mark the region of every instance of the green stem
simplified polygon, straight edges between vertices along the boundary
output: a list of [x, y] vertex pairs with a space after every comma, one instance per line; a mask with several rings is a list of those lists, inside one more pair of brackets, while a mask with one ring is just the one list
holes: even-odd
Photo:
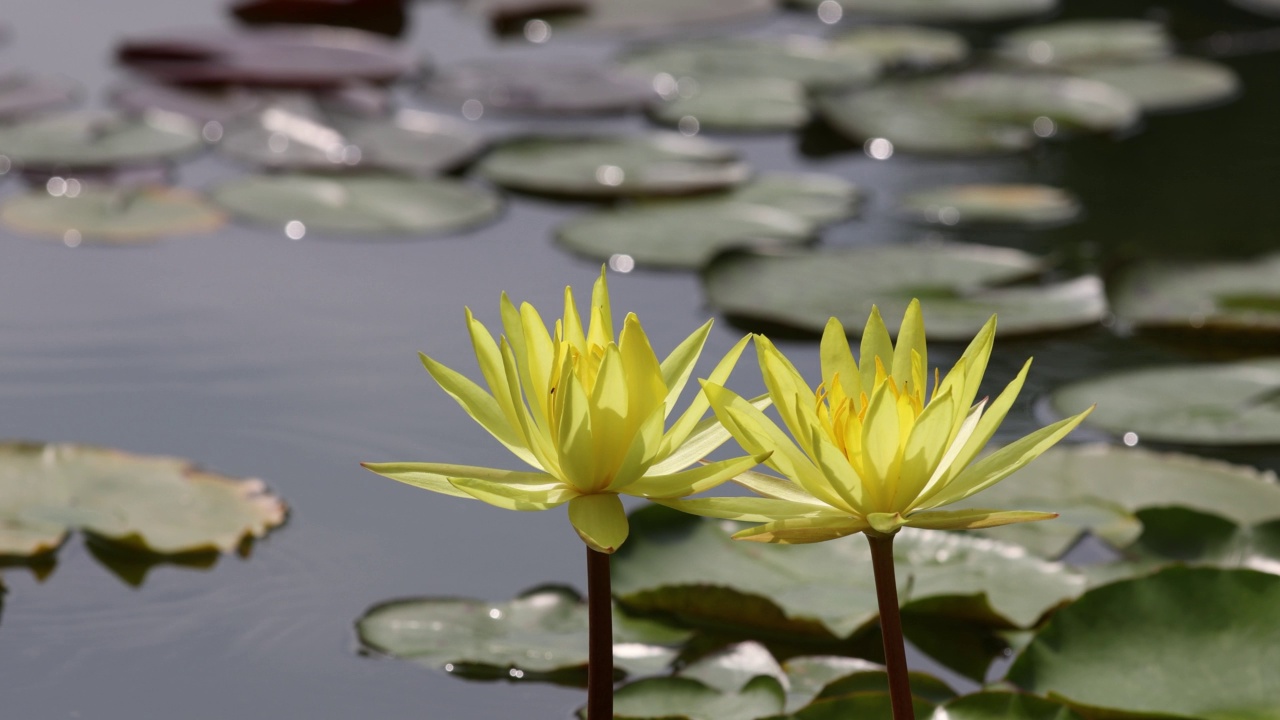
[[613, 646], [610, 565], [610, 555], [587, 547], [588, 586], [589, 642], [587, 720], [611, 720], [613, 716]]
[[894, 720], [915, 720], [905, 654], [905, 648], [896, 583], [892, 547], [893, 535], [874, 536], [868, 533], [867, 538], [870, 546], [880, 617], [880, 621], [893, 715]]

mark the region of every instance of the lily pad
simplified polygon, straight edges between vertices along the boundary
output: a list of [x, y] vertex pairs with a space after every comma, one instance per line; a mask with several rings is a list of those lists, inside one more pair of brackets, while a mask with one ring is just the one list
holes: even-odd
[[[669, 616], [693, 627], [709, 627], [758, 639], [781, 635], [792, 642], [844, 639], [875, 621], [878, 613], [866, 541], [858, 535], [813, 545], [786, 545], [766, 548], [730, 539], [741, 524], [680, 516], [662, 508], [647, 508], [632, 515], [632, 536], [615, 557], [613, 576], [615, 594], [624, 608]], [[896, 538], [895, 555], [899, 564], [899, 588], [904, 610], [978, 621], [1001, 627], [1033, 626], [1046, 611], [1082, 592], [1084, 577], [1062, 566], [1033, 557], [1017, 546], [955, 533], [903, 530]], [[764, 599], [781, 614], [767, 621], [756, 612]]]
[[547, 35], [539, 36], [544, 43], [549, 36], [562, 31], [595, 32], [653, 35], [697, 25], [707, 25], [768, 15], [776, 9], [775, 0], [648, 0], [642, 4], [627, 0], [482, 0], [468, 0], [469, 7], [491, 18], [497, 28], [520, 28], [530, 21], [540, 21], [546, 24]]
[[[1245, 568], [1280, 575], [1280, 518], [1250, 526], [1239, 525], [1221, 516], [1180, 507], [1159, 507], [1145, 510], [1138, 514], [1143, 526], [1143, 534], [1130, 550], [1130, 564], [1137, 566], [1133, 575], [1149, 572], [1171, 562], [1229, 568]], [[1108, 575], [1118, 579], [1124, 570], [1123, 562], [1099, 568], [1103, 572], [1091, 573], [1095, 578]]]
[[749, 641], [734, 644], [699, 659], [678, 671], [680, 677], [691, 678], [724, 692], [736, 692], [758, 677], [770, 677], [776, 679], [785, 688], [790, 684], [786, 672], [765, 646], [755, 642]]
[[428, 234], [457, 232], [491, 221], [502, 209], [501, 199], [490, 191], [458, 181], [445, 179], [415, 179], [374, 175], [345, 177], [289, 174], [269, 176], [250, 176], [225, 183], [213, 191], [214, 200], [238, 216], [261, 223], [279, 225], [291, 238], [299, 239], [311, 231], [370, 234]]
[[826, 656], [799, 656], [788, 659], [782, 666], [787, 678], [787, 711], [793, 711], [808, 704], [817, 697], [828, 684], [840, 678], [859, 672], [882, 670], [883, 666], [863, 659], [841, 656], [830, 655]]
[[1070, 606], [1055, 614], [1011, 667], [1007, 679], [1029, 691], [1057, 696], [1094, 714], [1104, 709], [1113, 714], [1130, 713], [1125, 717], [1194, 718], [1280, 718], [1280, 683], [1276, 683], [1274, 669], [1280, 666], [1280, 577], [1246, 570], [1172, 568], [1148, 577], [1118, 582], [1088, 592]]
[[276, 24], [326, 25], [355, 28], [392, 36], [399, 36], [406, 26], [406, 9], [402, 3], [382, 0], [236, 0], [230, 11], [242, 22], [253, 25]]
[[668, 101], [650, 105], [649, 114], [655, 121], [679, 127], [708, 130], [750, 132], [792, 130], [803, 126], [811, 120], [808, 100], [803, 86], [793, 81], [773, 78], [710, 78], [697, 83], [696, 89]]
[[812, 222], [825, 225], [849, 219], [858, 213], [865, 199], [865, 194], [862, 188], [839, 176], [813, 173], [767, 172], [756, 176], [750, 181], [731, 190], [723, 197], [734, 201], [771, 206], [794, 213]]
[[220, 138], [221, 127], [245, 117], [260, 109], [264, 102], [264, 95], [241, 88], [231, 88], [219, 90], [205, 90], [165, 86], [152, 83], [135, 83], [113, 89], [109, 94], [110, 102], [127, 113], [135, 115], [157, 110], [184, 116], [201, 125], [210, 122], [220, 123], [217, 130], [212, 129], [204, 136], [212, 142]]
[[603, 210], [570, 220], [556, 230], [556, 240], [561, 246], [588, 257], [606, 260], [616, 255], [626, 255], [639, 265], [675, 268], [697, 268], [703, 266], [717, 253], [729, 248], [760, 246], [774, 247], [810, 243], [815, 237], [816, 225], [803, 217], [775, 207], [721, 199], [708, 199], [646, 204], [612, 210]]
[[[469, 599], [429, 597], [390, 601], [370, 608], [356, 623], [356, 632], [366, 649], [470, 677], [579, 682], [588, 662], [588, 611], [582, 598], [573, 590], [559, 585], [536, 588], [509, 602], [495, 603]], [[677, 647], [689, 633], [615, 613], [614, 636], [614, 659], [616, 668], [630, 674], [645, 675], [664, 671], [676, 657]]]
[[[1056, 8], [1058, 0], [837, 0], [844, 12], [850, 15], [919, 22], [987, 22], [1004, 21], [1048, 13]], [[789, 0], [799, 7], [815, 9], [821, 4], [821, 0]]]
[[954, 76], [907, 80], [839, 94], [824, 94], [817, 98], [818, 109], [832, 126], [857, 141], [885, 138], [898, 150], [923, 153], [968, 154], [1015, 151], [1030, 148], [1040, 137], [1054, 134], [1061, 130], [1101, 133], [1117, 132], [1133, 126], [1140, 118], [1140, 108], [1136, 101], [1121, 91], [1103, 83], [1082, 78], [1052, 75], [986, 72], [971, 72]]
[[642, 108], [658, 96], [648, 78], [596, 63], [564, 60], [550, 61], [521, 58], [493, 58], [444, 67], [431, 76], [425, 87], [428, 96], [452, 103], [467, 113], [466, 103], [479, 103], [470, 109], [471, 116], [489, 111], [546, 114], [586, 114], [623, 112]]
[[86, 168], [144, 164], [191, 153], [201, 149], [204, 143], [198, 126], [181, 116], [165, 113], [145, 114], [138, 118], [102, 111], [45, 115], [15, 124], [0, 126], [0, 152], [15, 163], [31, 169]]
[[1020, 63], [1044, 66], [1063, 66], [1084, 62], [1124, 63], [1145, 61], [1166, 57], [1174, 52], [1174, 41], [1160, 22], [1127, 18], [1091, 19], [1070, 20], [1021, 28], [1000, 37], [996, 51], [1000, 57]]
[[1193, 109], [1222, 102], [1235, 97], [1240, 91], [1240, 80], [1231, 68], [1223, 64], [1201, 59], [1185, 57], [1176, 57], [1136, 64], [1078, 65], [1071, 68], [1071, 74], [1105, 83], [1121, 90], [1135, 99], [1145, 112], [1166, 112]]
[[540, 194], [598, 199], [638, 196], [678, 196], [729, 188], [748, 180], [752, 172], [732, 148], [700, 139], [671, 134], [630, 136], [562, 137], [530, 137], [514, 139], [497, 146], [478, 164], [479, 172], [488, 179], [508, 189]]
[[1121, 318], [1143, 329], [1184, 332], [1189, 334], [1232, 333], [1247, 336], [1280, 333], [1280, 253], [1243, 262], [1203, 262], [1190, 266], [1156, 263], [1139, 266], [1121, 276], [1112, 290], [1115, 312]]
[[74, 528], [134, 550], [169, 555], [204, 552], [231, 552], [245, 540], [260, 537], [284, 521], [286, 510], [282, 500], [268, 493], [261, 480], [232, 478], [196, 469], [189, 461], [170, 457], [134, 455], [111, 449], [75, 445], [8, 442], [0, 445], [0, 556], [30, 556], [54, 551]]
[[[614, 717], [630, 720], [649, 720], [683, 718], [690, 720], [753, 720], [774, 715], [784, 708], [784, 690], [776, 678], [761, 676], [751, 681], [739, 691], [720, 691], [694, 679], [682, 677], [649, 678], [625, 685], [617, 690], [614, 697]], [[585, 711], [579, 710], [578, 718], [585, 718]]]
[[[24, 232], [47, 236], [73, 246], [82, 242], [118, 244], [129, 244], [153, 241], [164, 237], [209, 232], [221, 226], [225, 220], [224, 214], [209, 204], [200, 196], [188, 190], [155, 186], [137, 188], [86, 185], [77, 188], [74, 195], [53, 195], [44, 189], [6, 198], [0, 205], [0, 218], [6, 225]], [[79, 181], [63, 181], [64, 185]]]
[[943, 187], [913, 193], [903, 198], [899, 207], [907, 216], [926, 223], [946, 225], [975, 224], [1010, 224], [1040, 226], [1064, 223], [1076, 219], [1083, 209], [1073, 194], [1059, 188], [1028, 184], [980, 185], [973, 184]]
[[969, 44], [961, 34], [942, 29], [909, 25], [875, 25], [858, 28], [832, 38], [830, 42], [835, 46], [850, 48], [877, 58], [883, 67], [895, 69], [918, 70], [931, 70], [961, 63], [969, 57]]
[[[868, 691], [819, 700], [791, 714], [775, 717], [768, 720], [846, 720], [851, 717], [860, 720], [893, 720], [891, 696], [886, 692]], [[917, 696], [913, 696], [912, 705], [917, 717], [928, 717], [935, 707], [933, 703]]]
[[703, 279], [709, 302], [721, 311], [742, 320], [779, 324], [810, 332], [821, 332], [830, 317], [839, 317], [846, 327], [856, 330], [875, 304], [886, 318], [901, 317], [912, 298], [922, 299], [928, 316], [931, 339], [966, 341], [996, 312], [1000, 317], [999, 332], [1002, 336], [1048, 332], [1098, 323], [1107, 310], [1100, 279], [1088, 275], [1070, 281], [1042, 285], [1004, 286], [1009, 282], [1034, 276], [1044, 269], [1041, 260], [1018, 250], [972, 245], [924, 243], [916, 244], [769, 253], [740, 253], [719, 257], [707, 267]]
[[[1274, 473], [1184, 455], [1098, 444], [1052, 448], [1031, 466], [966, 503], [970, 506], [1001, 509], [1041, 510], [1061, 513], [1056, 521], [982, 530], [985, 535], [1020, 544], [1044, 557], [1057, 558], [1067, 551], [1086, 530], [1116, 548], [1125, 549], [1137, 540], [1143, 529], [1137, 513], [1150, 508], [1179, 507], [1214, 514], [1239, 525], [1251, 525], [1280, 518], [1280, 487]], [[1097, 396], [1100, 409], [1111, 402], [1110, 396]]]
[[1261, 359], [1234, 363], [1165, 366], [1124, 371], [1076, 382], [1055, 390], [1051, 397], [1054, 409], [1065, 414], [1077, 412], [1098, 401], [1098, 408], [1085, 420], [1085, 424], [1119, 436], [1130, 436], [1135, 440], [1196, 445], [1224, 446], [1280, 444], [1280, 360]]
[[1081, 716], [1062, 703], [1035, 696], [1009, 692], [983, 691], [951, 700], [941, 705], [934, 716], [938, 720], [1084, 720]]
[[793, 35], [779, 37], [710, 39], [652, 46], [631, 52], [620, 60], [626, 68], [651, 77], [663, 74], [676, 78], [691, 77], [701, 84], [720, 78], [733, 77], [755, 80], [768, 78], [789, 80], [810, 88], [828, 88], [867, 83], [879, 76], [880, 64], [874, 55], [847, 45], [833, 44], [816, 37]]
[[72, 104], [81, 92], [79, 86], [71, 80], [56, 76], [36, 75], [11, 71], [0, 71], [0, 119], [8, 121], [18, 117], [60, 108]]

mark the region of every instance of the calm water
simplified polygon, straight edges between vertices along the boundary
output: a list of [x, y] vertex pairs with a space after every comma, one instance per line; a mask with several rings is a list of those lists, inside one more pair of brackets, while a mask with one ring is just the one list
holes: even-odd
[[[359, 657], [351, 624], [369, 605], [398, 595], [429, 594], [505, 599], [529, 586], [551, 581], [582, 585], [582, 546], [560, 513], [518, 514], [432, 495], [373, 476], [357, 467], [358, 460], [436, 460], [504, 466], [512, 460], [439, 391], [415, 359], [420, 349], [459, 369], [474, 366], [461, 318], [464, 304], [494, 322], [499, 292], [555, 309], [565, 283], [587, 290], [599, 266], [564, 255], [551, 245], [551, 229], [584, 206], [513, 198], [502, 221], [467, 235], [419, 242], [290, 241], [281, 233], [244, 226], [138, 249], [69, 248], [0, 232], [0, 436], [102, 444], [142, 453], [182, 455], [224, 473], [264, 477], [294, 508], [288, 525], [255, 546], [251, 559], [223, 558], [212, 568], [156, 567], [138, 589], [116, 580], [75, 537], [59, 554], [57, 569], [42, 583], [24, 569], [10, 570], [0, 627], [0, 712], [6, 720], [182, 718], [431, 718], [566, 717], [582, 698], [577, 691], [542, 686], [465, 683], [406, 663]], [[1242, 255], [1276, 249], [1280, 210], [1274, 194], [1280, 174], [1280, 55], [1263, 53], [1227, 58], [1244, 79], [1245, 95], [1225, 108], [1151, 119], [1140, 133], [1125, 139], [1080, 139], [1025, 155], [978, 161], [872, 160], [821, 133], [728, 138], [762, 168], [823, 170], [866, 184], [875, 193], [864, 219], [831, 229], [825, 239], [834, 245], [898, 241], [922, 234], [889, 218], [893, 198], [905, 189], [959, 180], [1028, 180], [1062, 185], [1081, 195], [1090, 213], [1086, 222], [1050, 232], [969, 237], [1063, 255], [1073, 267], [1110, 267], [1145, 256]], [[123, 76], [110, 62], [114, 41], [131, 32], [224, 23], [222, 2], [157, 0], [5, 0], [0, 18], [13, 28], [0, 63], [61, 73], [86, 83], [96, 106], [102, 90]], [[1003, 384], [1026, 355], [1037, 356], [1034, 383], [1006, 429], [1011, 434], [1031, 427], [1033, 401], [1048, 387], [1107, 368], [1184, 360], [1187, 354], [1097, 328], [1050, 339], [999, 343], [990, 382]], [[663, 353], [709, 316], [694, 275], [638, 273], [611, 277], [615, 307], [637, 310]], [[407, 43], [443, 63], [500, 51], [608, 56], [617, 46], [607, 41], [552, 43], [550, 48], [500, 49], [479, 24], [444, 2], [418, 3]], [[1247, 30], [1248, 17], [1207, 2], [1069, 2], [1073, 14], [1163, 14], [1190, 41], [1217, 29]], [[209, 155], [179, 168], [180, 184], [198, 188], [244, 171]], [[749, 29], [821, 31], [817, 20], [788, 14]], [[710, 339], [708, 357], [721, 355], [742, 333], [721, 321]], [[783, 343], [804, 372], [817, 368], [815, 344]], [[638, 130], [635, 118], [580, 125]], [[760, 384], [748, 362], [737, 384], [747, 391]], [[1248, 458], [1280, 468], [1276, 454], [1253, 454]], [[19, 190], [9, 177], [0, 194]]]

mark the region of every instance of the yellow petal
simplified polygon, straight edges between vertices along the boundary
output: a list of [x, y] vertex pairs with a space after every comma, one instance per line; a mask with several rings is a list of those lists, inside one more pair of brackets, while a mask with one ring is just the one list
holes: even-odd
[[870, 397], [875, 386], [877, 359], [887, 368], [891, 368], [893, 360], [893, 346], [889, 334], [877, 307], [873, 306], [862, 336], [858, 365], [861, 370], [861, 390]]
[[682, 500], [656, 500], [657, 503], [688, 513], [705, 517], [751, 522], [772, 522], [778, 520], [805, 517], [846, 517], [841, 514], [836, 514], [828, 507], [767, 498], [741, 497], [714, 497]]
[[486, 430], [524, 462], [535, 467], [543, 469], [534, 454], [526, 447], [527, 443], [520, 425], [513, 426], [500, 408], [498, 401], [469, 379], [427, 356], [419, 354], [423, 365], [441, 387], [462, 406], [464, 410]]
[[558, 479], [545, 473], [519, 472], [489, 468], [431, 463], [421, 465], [447, 477], [454, 487], [477, 499], [504, 509], [523, 511], [543, 510], [564, 503], [577, 494], [575, 490]]
[[[766, 338], [760, 336], [756, 342], [758, 360], [765, 385], [783, 422], [806, 453], [813, 454], [809, 445], [808, 422], [803, 421], [797, 414], [807, 412], [815, 415], [816, 396], [788, 359]], [[792, 401], [797, 395], [802, 399], [799, 403]]]
[[942, 530], [956, 530], [986, 528], [1018, 523], [1055, 519], [1059, 514], [1030, 511], [1013, 511], [978, 509], [967, 509], [952, 511], [936, 511], [912, 513], [905, 524], [911, 527]]
[[878, 388], [871, 398], [862, 429], [862, 478], [866, 486], [870, 506], [884, 510], [888, 509], [887, 502], [895, 493], [901, 462], [901, 444], [897, 402], [887, 383]]
[[948, 481], [964, 470], [984, 448], [996, 431], [1019, 394], [1027, 376], [1031, 363], [1029, 358], [1017, 376], [986, 409], [973, 434], [969, 437], [949, 468], [944, 482]]
[[652, 467], [659, 454], [663, 439], [662, 428], [664, 418], [662, 408], [656, 406], [631, 439], [629, 446], [621, 464], [605, 488], [610, 492], [618, 492], [638, 480], [647, 473], [653, 473]]
[[664, 399], [668, 416], [673, 409], [690, 376], [707, 338], [714, 321], [709, 320], [686, 338], [665, 358], [661, 361], [660, 366], [663, 383], [668, 390]]
[[603, 489], [596, 487], [596, 456], [587, 393], [570, 367], [566, 364], [557, 387], [555, 410], [558, 414], [557, 437], [558, 457], [561, 473], [564, 479], [582, 492], [591, 492]]
[[[676, 453], [694, 436], [706, 431], [708, 427], [704, 422], [719, 423], [712, 418], [708, 422], [701, 419], [710, 406], [705, 394], [700, 391], [692, 399], [689, 406], [672, 425], [664, 438], [664, 444], [659, 456], [666, 458]], [[723, 386], [733, 370], [751, 336], [745, 336], [734, 345], [717, 364], [706, 381]], [[671, 470], [680, 469], [687, 466], [723, 442], [723, 438], [710, 448], [691, 458]], [[674, 396], [668, 395], [667, 415], [675, 402]], [[667, 370], [664, 364], [664, 378]], [[726, 432], [724, 439], [728, 437]]]
[[907, 389], [914, 395], [918, 390], [914, 385], [915, 375], [913, 371], [913, 353], [918, 355], [922, 364], [927, 368], [927, 359], [924, 322], [918, 299], [913, 299], [906, 310], [902, 324], [898, 334], [893, 356], [892, 375], [899, 388]]
[[447, 477], [431, 470], [424, 463], [360, 463], [363, 467], [375, 473], [406, 484], [439, 493], [459, 497], [471, 498], [471, 496], [453, 486], [449, 481]]
[[837, 318], [831, 316], [824, 330], [820, 346], [821, 379], [830, 392], [833, 379], [838, 376], [845, 393], [853, 398], [858, 398], [863, 391], [857, 365], [853, 358], [845, 329]]
[[577, 309], [572, 293], [571, 287], [566, 286], [564, 293], [564, 304], [565, 308], [561, 329], [563, 341], [581, 353], [586, 353], [586, 339], [582, 321]]
[[[831, 491], [843, 501], [836, 506], [848, 513], [865, 514], [872, 498], [867, 492], [867, 484], [851, 465], [848, 459], [826, 435], [824, 429], [815, 420], [800, 430], [808, 434], [809, 455], [817, 466]], [[802, 423], [807, 419], [802, 412], [797, 412]], [[795, 402], [803, 402], [800, 398]]]
[[783, 519], [740, 531], [733, 536], [735, 539], [786, 544], [797, 544], [821, 542], [865, 531], [871, 526], [862, 518], [847, 517], [807, 517]]
[[614, 341], [615, 337], [613, 327], [611, 310], [606, 277], [607, 266], [602, 265], [600, 274], [593, 285], [591, 323], [588, 333], [587, 341], [589, 345], [604, 346]]
[[644, 418], [629, 419], [629, 404], [628, 380], [623, 367], [624, 361], [618, 346], [611, 343], [606, 349], [588, 402], [596, 474], [612, 473], [620, 466], [632, 443], [633, 436]]
[[523, 401], [518, 377], [519, 373], [518, 364], [511, 348], [504, 338], [500, 344], [503, 361], [503, 366], [507, 379], [506, 385], [513, 404], [517, 411], [518, 429], [527, 440], [527, 446], [536, 458], [536, 466], [554, 474], [561, 472], [554, 440], [550, 433], [549, 417], [543, 418], [541, 422], [532, 417]]
[[734, 482], [764, 497], [827, 507], [824, 503], [814, 497], [794, 482], [780, 478], [753, 471], [746, 471], [733, 478]]
[[727, 481], [767, 459], [767, 455], [758, 455], [735, 458], [711, 463], [668, 475], [642, 477], [624, 489], [625, 494], [655, 499], [672, 499], [700, 493], [713, 488]]
[[[662, 445], [657, 455], [660, 459], [649, 471], [654, 474], [667, 474], [686, 468], [706, 456], [719, 447], [731, 437], [729, 430], [723, 426], [718, 417], [714, 415], [698, 422], [686, 436], [681, 439], [678, 427], [680, 421], [662, 437]], [[766, 394], [753, 399], [748, 402], [758, 409], [763, 410], [771, 404], [771, 400]], [[699, 393], [708, 407], [704, 393]]]
[[[632, 406], [630, 411], [632, 427], [636, 427], [642, 421], [648, 418], [654, 408], [663, 405], [667, 396], [667, 387], [664, 382], [661, 367], [642, 327], [634, 313], [627, 315], [619, 342], [619, 348]], [[664, 417], [668, 413], [664, 408]]]
[[552, 382], [559, 377], [552, 377], [555, 351], [552, 338], [543, 320], [536, 309], [530, 303], [524, 303], [520, 309], [520, 325], [523, 342], [521, 351], [517, 352], [515, 342], [509, 336], [508, 343], [512, 346], [515, 357], [519, 358], [519, 376], [528, 396], [530, 408], [539, 425], [545, 427], [549, 426], [550, 412], [550, 398], [548, 392]]
[[907, 523], [907, 519], [897, 512], [892, 513], [872, 513], [867, 516], [867, 521], [876, 532], [885, 535], [890, 535], [894, 534], [903, 526]]
[[904, 450], [898, 491], [890, 502], [889, 507], [896, 511], [904, 511], [922, 491], [937, 468], [948, 447], [947, 443], [950, 436], [955, 400], [951, 390], [947, 389], [929, 403], [916, 421], [907, 440]]
[[614, 553], [627, 538], [629, 530], [627, 518], [621, 502], [615, 493], [585, 495], [576, 497], [569, 501], [568, 513], [570, 521], [580, 537], [591, 549], [604, 553]]
[[963, 372], [962, 391], [957, 394], [958, 406], [957, 420], [974, 404], [992, 349], [996, 328], [996, 316], [993, 315], [974, 338], [961, 356], [962, 366], [958, 363], [953, 373], [959, 370]]
[[977, 427], [986, 401], [985, 400], [975, 407], [961, 424], [953, 439], [926, 483], [909, 503], [906, 512], [925, 506], [928, 500], [945, 490], [955, 460]]

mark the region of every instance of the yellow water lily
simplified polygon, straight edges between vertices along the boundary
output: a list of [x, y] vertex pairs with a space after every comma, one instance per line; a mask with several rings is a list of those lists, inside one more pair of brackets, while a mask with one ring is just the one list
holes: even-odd
[[[707, 490], [756, 465], [758, 457], [746, 456], [689, 468], [730, 437], [714, 416], [703, 419], [708, 409], [708, 399], [700, 392], [664, 433], [664, 428], [700, 354], [712, 324], [708, 321], [659, 362], [635, 314], [628, 314], [616, 339], [604, 269], [593, 288], [588, 327], [585, 331], [570, 288], [565, 288], [564, 315], [550, 331], [535, 308], [526, 302], [517, 308], [504, 293], [500, 302], [503, 334], [498, 340], [467, 309], [466, 321], [487, 391], [463, 375], [422, 354], [422, 362], [439, 385], [488, 432], [533, 470], [520, 471], [440, 463], [365, 463], [365, 467], [386, 477], [447, 495], [474, 498], [512, 511], [546, 510], [567, 503], [569, 519], [584, 542], [595, 551], [612, 554], [625, 540], [629, 530], [619, 493], [655, 499], [677, 498]], [[709, 376], [709, 382], [724, 384], [750, 338], [745, 337], [726, 354]]]
[[812, 390], [789, 360], [763, 336], [755, 339], [761, 370], [770, 396], [794, 442], [759, 409], [712, 379], [703, 386], [716, 414], [748, 453], [772, 453], [765, 463], [787, 479], [751, 472], [736, 480], [762, 497], [706, 498], [662, 503], [704, 516], [763, 523], [739, 532], [735, 538], [778, 543], [811, 543], [860, 532], [888, 537], [904, 526], [939, 529], [977, 528], [1053, 518], [1051, 513], [970, 509], [948, 511], [936, 509], [963, 500], [1007, 477], [1063, 438], [1093, 409], [1044, 427], [982, 458], [977, 459], [1021, 391], [1031, 360], [995, 400], [974, 403], [992, 348], [997, 318], [991, 317], [944, 378], [934, 371], [931, 394], [922, 314], [918, 301], [911, 301], [895, 346], [877, 309], [873, 307], [861, 340], [860, 364], [854, 360], [843, 326], [833, 317], [826, 326], [820, 348], [822, 383]]

